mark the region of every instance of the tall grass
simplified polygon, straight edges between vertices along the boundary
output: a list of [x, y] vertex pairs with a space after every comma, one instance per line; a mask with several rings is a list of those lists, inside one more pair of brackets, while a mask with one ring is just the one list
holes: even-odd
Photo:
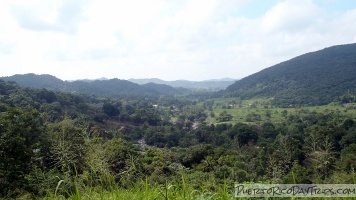
[[139, 200], [149, 200], [153, 199], [158, 200], [197, 200], [202, 199], [221, 200], [234, 199], [231, 193], [228, 192], [228, 187], [225, 180], [224, 184], [217, 186], [220, 192], [212, 193], [208, 191], [202, 191], [195, 189], [186, 183], [185, 176], [181, 174], [181, 180], [177, 180], [167, 181], [163, 184], [150, 183], [148, 178], [137, 183], [132, 183], [132, 187], [128, 188], [123, 188], [116, 185], [104, 189], [99, 187], [80, 185], [84, 183], [77, 181], [74, 182], [74, 188], [71, 193], [63, 194], [61, 186], [63, 184], [63, 180], [59, 181], [55, 190], [51, 193], [47, 194], [48, 195], [42, 199], [53, 199], [60, 200], [64, 199], [81, 200], [103, 199], [104, 200], [124, 200], [128, 199]]
[[[230, 190], [229, 184], [227, 184], [227, 180], [224, 180], [223, 184], [217, 185], [218, 191], [214, 193], [207, 191], [202, 191], [192, 188], [191, 185], [187, 184], [184, 175], [182, 175], [181, 180], [177, 182], [171, 182], [167, 181], [163, 184], [154, 184], [149, 182], [148, 178], [139, 182], [134, 184], [131, 188], [126, 188], [116, 187], [116, 189], [110, 190], [104, 190], [93, 187], [82, 188], [77, 181], [73, 193], [66, 197], [62, 195], [56, 195], [59, 186], [53, 194], [48, 194], [44, 199], [53, 199], [60, 200], [64, 199], [81, 200], [93, 200], [97, 199], [104, 200], [124, 200], [128, 199], [137, 200], [223, 200], [238, 199], [234, 196], [234, 192]], [[261, 199], [291, 199], [289, 198], [275, 198], [267, 197]], [[307, 198], [310, 199], [332, 199], [330, 198]], [[356, 199], [356, 198], [332, 198], [335, 199]], [[254, 199], [252, 198], [241, 198], [244, 199]], [[296, 199], [303, 199], [301, 198], [293, 198]], [[58, 185], [59, 185], [63, 182], [61, 181]]]

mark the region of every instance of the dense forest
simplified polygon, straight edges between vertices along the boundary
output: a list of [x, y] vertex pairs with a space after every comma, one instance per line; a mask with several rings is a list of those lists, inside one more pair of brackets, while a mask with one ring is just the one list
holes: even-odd
[[[100, 96], [111, 97], [134, 96], [140, 96], [140, 97], [149, 95], [156, 96], [160, 94], [161, 88], [157, 90], [153, 87], [145, 87], [135, 83], [129, 81], [117, 79], [104, 80], [84, 81], [63, 81], [51, 75], [46, 75], [26, 74], [22, 75], [18, 74], [13, 76], [7, 77], [1, 77], [0, 79], [7, 81], [13, 81], [20, 85], [20, 86], [34, 88], [43, 88], [51, 90], [66, 92], [73, 92], [82, 93]], [[171, 88], [173, 93], [175, 92], [175, 88]]]
[[305, 54], [263, 70], [238, 81], [226, 89], [224, 95], [231, 97], [239, 97], [243, 99], [247, 99], [258, 96], [261, 97], [274, 97], [274, 104], [284, 107], [306, 105], [324, 105], [336, 100], [341, 96], [350, 93], [355, 93], [356, 78], [356, 44], [349, 44], [330, 47], [322, 50]]
[[[122, 96], [118, 98], [97, 95], [62, 92], [53, 90], [20, 87], [14, 82], [0, 81], [0, 197], [5, 198], [71, 198], [78, 199], [99, 194], [98, 198], [106, 198], [105, 194], [115, 192], [120, 196], [126, 194], [128, 199], [136, 198], [135, 194], [140, 193], [151, 199], [193, 199], [201, 198], [228, 199], [233, 196], [234, 183], [258, 182], [267, 183], [355, 183], [356, 125], [355, 104], [348, 102], [356, 97], [351, 94], [339, 97], [332, 105], [339, 105], [341, 109], [328, 109], [318, 112], [307, 107], [298, 108], [293, 111], [276, 107], [271, 102], [256, 103], [244, 108], [243, 100], [236, 98], [231, 102], [221, 103], [202, 94], [194, 96], [176, 96], [169, 94], [157, 96]], [[231, 121], [233, 117], [228, 111], [242, 112], [242, 109], [250, 111], [245, 119], [240, 119], [236, 122]], [[266, 121], [257, 114], [260, 109], [266, 109]], [[278, 117], [278, 122], [267, 116]], [[214, 123], [207, 121], [214, 118]]]

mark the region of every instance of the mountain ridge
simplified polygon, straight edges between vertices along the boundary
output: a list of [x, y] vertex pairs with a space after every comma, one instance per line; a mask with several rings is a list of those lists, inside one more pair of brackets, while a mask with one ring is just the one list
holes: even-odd
[[[143, 79], [131, 79], [127, 80], [115, 78], [113, 79], [108, 79], [104, 77], [96, 79], [64, 80], [62, 80], [52, 75], [46, 74], [39, 74], [30, 73], [26, 74], [17, 74], [10, 76], [0, 77], [0, 79], [7, 81], [14, 81], [23, 87], [40, 88], [44, 88], [57, 91], [68, 92], [78, 92], [96, 95], [113, 96], [117, 96], [115, 93], [119, 95], [150, 95], [173, 94], [178, 94], [186, 92], [190, 89], [205, 90], [219, 90], [224, 89], [229, 85], [233, 83], [229, 78], [209, 80], [205, 81], [189, 81], [185, 80], [165, 81], [157, 78]], [[117, 85], [111, 83], [115, 81]], [[124, 85], [126, 87], [120, 87], [120, 85]], [[222, 80], [228, 80], [226, 81], [220, 81]]]
[[88, 94], [107, 97], [116, 97], [128, 95], [133, 96], [159, 95], [159, 91], [157, 91], [153, 88], [145, 88], [138, 84], [125, 80], [118, 79], [100, 80], [89, 81], [91, 82], [81, 80], [79, 81], [64, 81], [54, 76], [46, 74], [37, 75], [32, 73], [28, 74], [17, 74], [12, 76], [4, 77], [0, 77], [3, 81], [12, 81], [16, 82], [20, 86], [24, 87], [37, 88], [43, 88], [56, 91], [67, 92], [75, 92]]
[[169, 85], [170, 86], [177, 88], [199, 89], [216, 90], [220, 90], [225, 89], [236, 81], [236, 79], [226, 78], [218, 79], [214, 79], [199, 81], [180, 80], [166, 81], [161, 79], [155, 78], [139, 79], [135, 79], [131, 78], [133, 79], [128, 79], [129, 81], [143, 85], [152, 82], [152, 83]]
[[323, 105], [335, 100], [348, 91], [355, 92], [356, 78], [356, 44], [349, 44], [347, 45], [339, 45], [325, 48], [321, 50], [304, 54], [272, 66], [242, 79], [229, 86], [225, 91], [225, 96], [239, 97], [245, 99], [256, 97], [274, 97], [274, 103], [285, 106], [290, 105]]

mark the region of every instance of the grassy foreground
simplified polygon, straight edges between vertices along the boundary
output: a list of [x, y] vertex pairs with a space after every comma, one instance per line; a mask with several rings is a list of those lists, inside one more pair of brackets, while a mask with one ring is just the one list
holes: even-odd
[[[233, 193], [229, 193], [228, 190], [215, 193], [204, 192], [188, 189], [190, 188], [183, 188], [178, 185], [171, 185], [169, 184], [165, 186], [141, 188], [122, 189], [118, 189], [110, 191], [98, 191], [93, 188], [80, 192], [79, 190], [75, 193], [68, 197], [61, 195], [50, 194], [46, 197], [42, 199], [46, 200], [50, 200], [54, 199], [59, 200], [69, 199], [74, 200], [94, 200], [98, 199], [103, 200], [163, 200], [218, 200], [243, 199], [255, 199], [257, 198], [241, 198], [235, 197]], [[349, 200], [356, 199], [355, 197], [351, 198], [345, 198], [347, 197], [339, 198], [326, 197], [324, 198], [296, 198], [286, 197], [282, 198], [272, 197], [266, 197], [257, 199], [328, 199], [338, 199], [342, 200], [347, 199]], [[19, 199], [28, 199], [25, 195], [24, 197]]]
[[[61, 194], [57, 195], [57, 191], [59, 193], [61, 182], [59, 182], [55, 192], [53, 193], [48, 193], [46, 197], [41, 199], [57, 199], [59, 200], [66, 199], [81, 200], [79, 199], [87, 200], [96, 199], [111, 200], [125, 200], [129, 199], [146, 200], [156, 199], [158, 200], [162, 199], [163, 200], [174, 199], [181, 200], [179, 199], [186, 200], [213, 199], [219, 200], [234, 199], [234, 193], [228, 189], [226, 183], [217, 187], [218, 191], [214, 193], [207, 191], [201, 191], [195, 190], [191, 188], [185, 182], [183, 178], [180, 183], [171, 184], [169, 183], [158, 185], [150, 185], [147, 180], [136, 184], [128, 189], [122, 188], [111, 189], [105, 190], [103, 188], [91, 187], [81, 188], [75, 185], [74, 191], [69, 194]], [[28, 199], [30, 196], [24, 196], [20, 199]]]
[[[75, 184], [72, 192], [61, 193], [61, 180], [58, 184], [54, 192], [48, 192], [46, 196], [42, 198], [34, 197], [30, 195], [25, 195], [17, 199], [24, 199], [63, 200], [67, 199], [76, 200], [94, 200], [98, 199], [103, 200], [154, 200], [217, 200], [244, 199], [257, 199], [255, 198], [241, 198], [235, 197], [235, 188], [225, 182], [223, 184], [215, 185], [216, 192], [195, 190], [189, 184], [185, 183], [184, 177], [178, 182], [173, 184], [169, 183], [163, 184], [157, 184], [153, 185], [149, 184], [147, 180], [136, 183], [131, 187], [126, 189], [117, 187], [117, 185], [111, 185], [112, 188], [105, 189], [97, 187], [80, 187], [79, 184]], [[260, 199], [331, 199], [338, 199], [342, 200], [347, 199], [356, 199], [356, 197], [348, 198], [343, 197], [335, 198], [328, 197], [322, 198], [310, 198], [304, 198], [296, 197], [298, 198], [284, 197], [283, 198], [271, 197], [257, 198]]]

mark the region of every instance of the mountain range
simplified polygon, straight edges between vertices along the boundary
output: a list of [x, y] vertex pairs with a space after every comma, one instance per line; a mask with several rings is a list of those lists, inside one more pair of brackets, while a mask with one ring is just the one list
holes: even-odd
[[43, 88], [51, 90], [66, 92], [75, 92], [107, 97], [135, 96], [145, 96], [165, 94], [172, 93], [178, 93], [182, 91], [181, 89], [177, 89], [170, 86], [163, 86], [156, 84], [141, 85], [125, 80], [116, 79], [100, 80], [95, 80], [91, 81], [87, 80], [73, 81], [64, 81], [55, 77], [51, 75], [38, 75], [30, 73], [31, 74], [16, 75], [5, 77], [0, 78], [5, 81], [14, 81], [19, 85], [24, 87], [39, 88]]
[[128, 80], [114, 79], [101, 78], [93, 80], [89, 79], [70, 81], [64, 81], [54, 76], [46, 74], [40, 75], [30, 73], [28, 74], [21, 74], [5, 77], [0, 77], [0, 79], [7, 81], [13, 81], [23, 87], [42, 88], [58, 91], [69, 92], [77, 92], [101, 96], [114, 97], [118, 97], [123, 95], [136, 96], [158, 95], [171, 94], [178, 94], [186, 92], [190, 89], [201, 90], [211, 90], [215, 91], [224, 89], [229, 85], [235, 82], [233, 80], [228, 78], [203, 81], [189, 81], [185, 80], [171, 81], [166, 81], [159, 79], [132, 79]]
[[269, 97], [273, 99], [273, 104], [285, 107], [304, 105], [323, 105], [338, 100], [341, 96], [350, 95], [355, 95], [356, 91], [356, 44], [348, 44], [329, 47], [318, 51], [307, 53], [270, 67], [237, 81], [228, 78], [224, 79], [201, 81], [201, 82], [181, 80], [173, 81], [166, 81], [159, 79], [131, 79], [127, 80], [113, 79], [88, 80], [68, 81], [63, 81], [51, 75], [46, 75], [26, 74], [0, 78], [6, 81], [16, 81], [20, 86], [38, 88], [44, 88], [58, 91], [71, 92], [77, 92], [109, 97], [132, 96], [140, 96], [170, 94], [180, 94], [189, 91], [187, 88], [195, 90], [199, 89], [210, 90], [226, 89], [215, 93], [213, 96], [218, 97], [238, 97], [242, 99], [248, 99], [262, 97]]
[[160, 79], [154, 78], [151, 78], [147, 79], [127, 79], [130, 81], [139, 84], [145, 84], [150, 83], [163, 84], [171, 86], [177, 88], [185, 88], [197, 90], [211, 90], [213, 91], [222, 90], [226, 89], [229, 85], [233, 84], [236, 80], [237, 79], [225, 78], [219, 79], [215, 79], [200, 81], [177, 80], [173, 81], [165, 81]]

